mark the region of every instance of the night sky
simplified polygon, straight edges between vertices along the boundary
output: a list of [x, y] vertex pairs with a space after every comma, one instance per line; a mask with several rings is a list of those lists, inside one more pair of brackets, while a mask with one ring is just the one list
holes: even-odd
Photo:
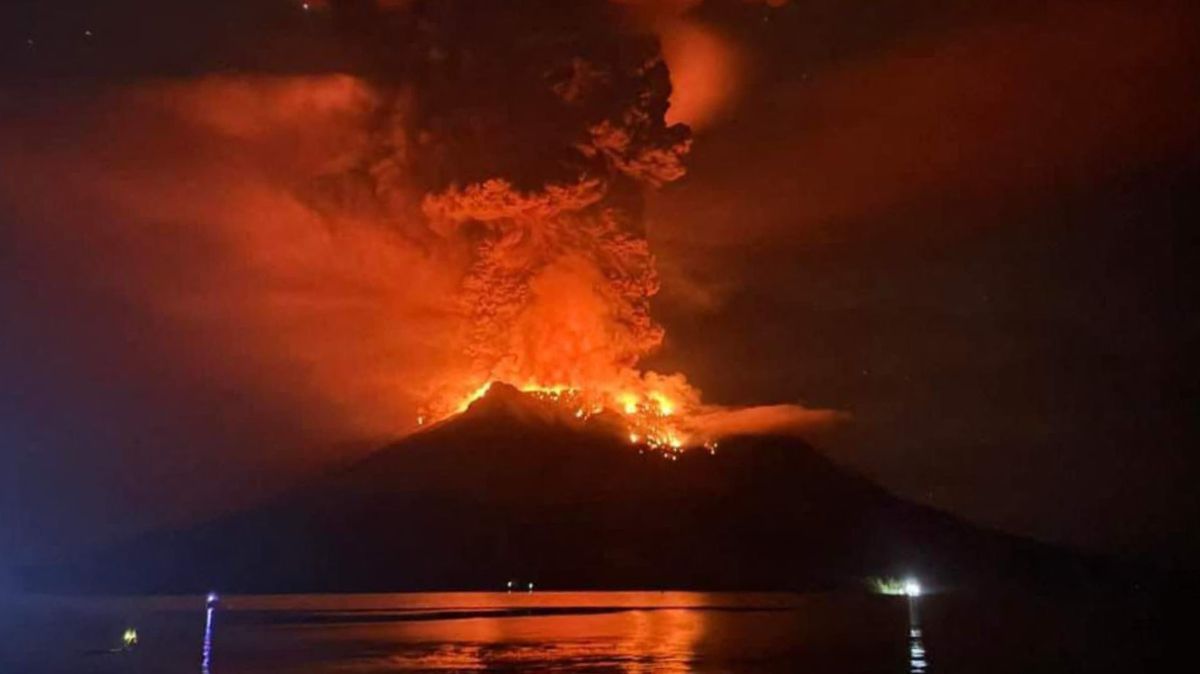
[[[848, 412], [854, 421], [812, 438], [819, 448], [898, 493], [1001, 529], [1100, 550], [1196, 562], [1188, 534], [1195, 515], [1196, 298], [1187, 281], [1194, 262], [1200, 161], [1199, 10], [1190, 2], [987, 2], [794, 0], [786, 4], [713, 0], [610, 7], [622, 29], [660, 34], [674, 78], [694, 78], [675, 114], [696, 128], [688, 175], [651, 196], [647, 227], [663, 280], [653, 308], [668, 337], [647, 365], [685, 373], [710, 401], [728, 404], [798, 403]], [[19, 559], [232, 507], [278, 489], [298, 477], [365, 452], [379, 439], [304, 391], [305, 374], [255, 357], [275, 322], [251, 323], [242, 312], [210, 306], [240, 294], [240, 276], [195, 229], [225, 197], [202, 187], [237, 183], [239, 173], [181, 172], [179, 193], [198, 200], [181, 224], [171, 208], [146, 216], [145, 175], [173, 174], [141, 166], [139, 157], [198, 155], [236, 165], [239, 149], [147, 140], [161, 120], [134, 110], [120, 91], [175, 91], [206, 76], [369, 74], [381, 68], [367, 2], [336, 14], [285, 0], [184, 3], [8, 0], [0, 11], [0, 313], [0, 558]], [[139, 299], [144, 289], [187, 292], [194, 314], [160, 310]], [[287, 342], [297, 360], [329, 358], [326, 341]], [[114, 235], [122, 218], [140, 221], [138, 236]], [[420, 322], [396, 320], [419, 343]], [[382, 330], [375, 314], [348, 324]], [[134, 194], [113, 207], [104, 191]], [[273, 140], [246, 152], [271, 155]], [[420, 363], [397, 369], [418, 377]]]

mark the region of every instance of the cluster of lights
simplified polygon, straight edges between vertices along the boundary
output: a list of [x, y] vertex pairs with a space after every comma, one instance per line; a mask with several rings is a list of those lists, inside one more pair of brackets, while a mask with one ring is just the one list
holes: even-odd
[[566, 387], [544, 387], [533, 385], [529, 385], [520, 389], [524, 393], [536, 399], [562, 406], [567, 409], [574, 409], [574, 417], [581, 420], [585, 420], [602, 411], [603, 406], [598, 404], [585, 404], [581, 392], [577, 389]]
[[[520, 590], [517, 581], [513, 580], [507, 580], [506, 587], [507, 593], [511, 594], [516, 590]], [[531, 594], [534, 590], [534, 582], [527, 582], [525, 585], [526, 592]]]
[[665, 396], [657, 392], [651, 392], [643, 398], [631, 393], [623, 394], [617, 398], [621, 411], [627, 420], [629, 428], [629, 439], [631, 443], [658, 452], [670, 460], [678, 460], [678, 456], [684, 449], [686, 438], [678, 429], [675, 417], [675, 405]]

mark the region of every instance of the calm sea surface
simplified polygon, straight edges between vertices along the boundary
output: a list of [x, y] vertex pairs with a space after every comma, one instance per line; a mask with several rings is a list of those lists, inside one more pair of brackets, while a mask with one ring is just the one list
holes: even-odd
[[[11, 674], [115, 672], [231, 674], [269, 672], [337, 673], [494, 671], [501, 672], [1009, 672], [1146, 671], [1159, 655], [1152, 627], [1126, 612], [1085, 603], [1044, 602], [1022, 597], [946, 593], [913, 599], [852, 594], [711, 594], [668, 592], [535, 592], [341, 595], [225, 596], [209, 615], [203, 597], [100, 598], [0, 597], [0, 672]], [[126, 628], [136, 628], [138, 643], [130, 650], [119, 650]]]

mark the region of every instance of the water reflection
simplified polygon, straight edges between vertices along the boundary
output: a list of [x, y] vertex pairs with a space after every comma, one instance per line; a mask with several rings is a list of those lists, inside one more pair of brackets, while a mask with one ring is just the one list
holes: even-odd
[[924, 674], [928, 671], [925, 647], [923, 641], [919, 615], [918, 597], [911, 595], [908, 599], [909, 625], [908, 632], [909, 660], [909, 670], [911, 674]]
[[[269, 661], [272, 671], [336, 674], [484, 671], [617, 672], [627, 674], [742, 671], [750, 668], [762, 673], [789, 672], [805, 669], [832, 671], [892, 671], [909, 663], [907, 658], [888, 647], [904, 619], [891, 607], [867, 597], [670, 593], [508, 593], [480, 594], [235, 597], [222, 604], [222, 668], [256, 673]], [[207, 617], [203, 674], [210, 674], [213, 614]]]
[[[907, 658], [895, 649], [895, 633], [904, 622], [895, 603], [840, 597], [672, 593], [560, 593], [532, 595], [523, 593], [481, 594], [233, 597], [219, 605], [214, 594], [206, 601], [201, 652], [201, 674], [212, 674], [216, 610], [222, 609], [222, 667], [231, 671], [257, 672], [269, 662], [271, 671], [350, 674], [416, 671], [426, 672], [499, 671], [612, 672], [632, 674], [734, 671], [788, 672], [806, 668], [833, 671], [895, 671], [906, 668], [912, 674], [927, 674], [928, 666], [917, 597], [907, 597]], [[194, 658], [174, 657], [186, 670], [170, 667], [154, 670], [169, 674], [194, 670]], [[189, 651], [194, 654], [194, 622], [190, 622]]]
[[[520, 671], [553, 663], [556, 669], [592, 671], [597, 669], [635, 674], [689, 672], [696, 658], [695, 645], [705, 630], [705, 613], [686, 609], [655, 609], [572, 615], [566, 614], [488, 617], [391, 625], [388, 629], [392, 633], [386, 642], [409, 646], [379, 658], [368, 658], [361, 663], [365, 671], [383, 663], [387, 668], [440, 671], [483, 670]], [[369, 640], [375, 635], [362, 634]]]
[[[1144, 671], [1147, 651], [1166, 647], [1142, 622], [1128, 622], [1124, 604], [1077, 607], [1021, 597], [923, 596], [911, 604], [859, 593], [776, 595], [637, 593], [503, 593], [489, 594], [230, 596], [201, 616], [204, 597], [0, 597], [0, 673], [195, 674], [198, 659], [202, 674], [395, 674], [400, 671], [615, 672], [754, 672], [760, 674], [884, 672], [981, 671]], [[931, 613], [932, 600], [985, 630], [952, 629]], [[131, 651], [110, 655], [113, 638], [129, 625], [138, 625], [139, 646]], [[215, 654], [217, 618], [221, 621], [220, 655]], [[924, 640], [926, 625], [935, 635]], [[1079, 649], [1064, 653], [1064, 643]]]
[[216, 606], [216, 599], [215, 595], [210, 594], [207, 599], [206, 604], [206, 612], [205, 627], [202, 645], [201, 670], [202, 674], [211, 674], [212, 641], [214, 622], [214, 614]]

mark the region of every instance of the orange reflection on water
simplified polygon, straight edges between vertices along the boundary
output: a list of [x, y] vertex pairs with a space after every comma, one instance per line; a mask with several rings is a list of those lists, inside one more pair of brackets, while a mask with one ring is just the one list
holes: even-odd
[[704, 630], [705, 614], [684, 609], [622, 609], [617, 612], [596, 614], [487, 618], [426, 622], [405, 626], [391, 626], [404, 631], [404, 641], [428, 643], [427, 649], [406, 648], [404, 652], [387, 658], [386, 665], [405, 670], [437, 670], [442, 671], [492, 669], [523, 671], [527, 667], [544, 666], [548, 663], [565, 670], [589, 670], [593, 668], [640, 674], [652, 672], [679, 673], [690, 671], [695, 658], [694, 647]]
[[[554, 663], [555, 669], [589, 671], [595, 669], [636, 674], [690, 672], [696, 659], [696, 646], [706, 631], [707, 614], [695, 607], [723, 603], [696, 593], [558, 593], [461, 595], [461, 601], [439, 597], [439, 619], [423, 619], [350, 626], [354, 639], [372, 643], [389, 642], [405, 645], [361, 664], [368, 668], [445, 671], [484, 670], [526, 671]], [[422, 608], [410, 599], [408, 610], [421, 614]]]

